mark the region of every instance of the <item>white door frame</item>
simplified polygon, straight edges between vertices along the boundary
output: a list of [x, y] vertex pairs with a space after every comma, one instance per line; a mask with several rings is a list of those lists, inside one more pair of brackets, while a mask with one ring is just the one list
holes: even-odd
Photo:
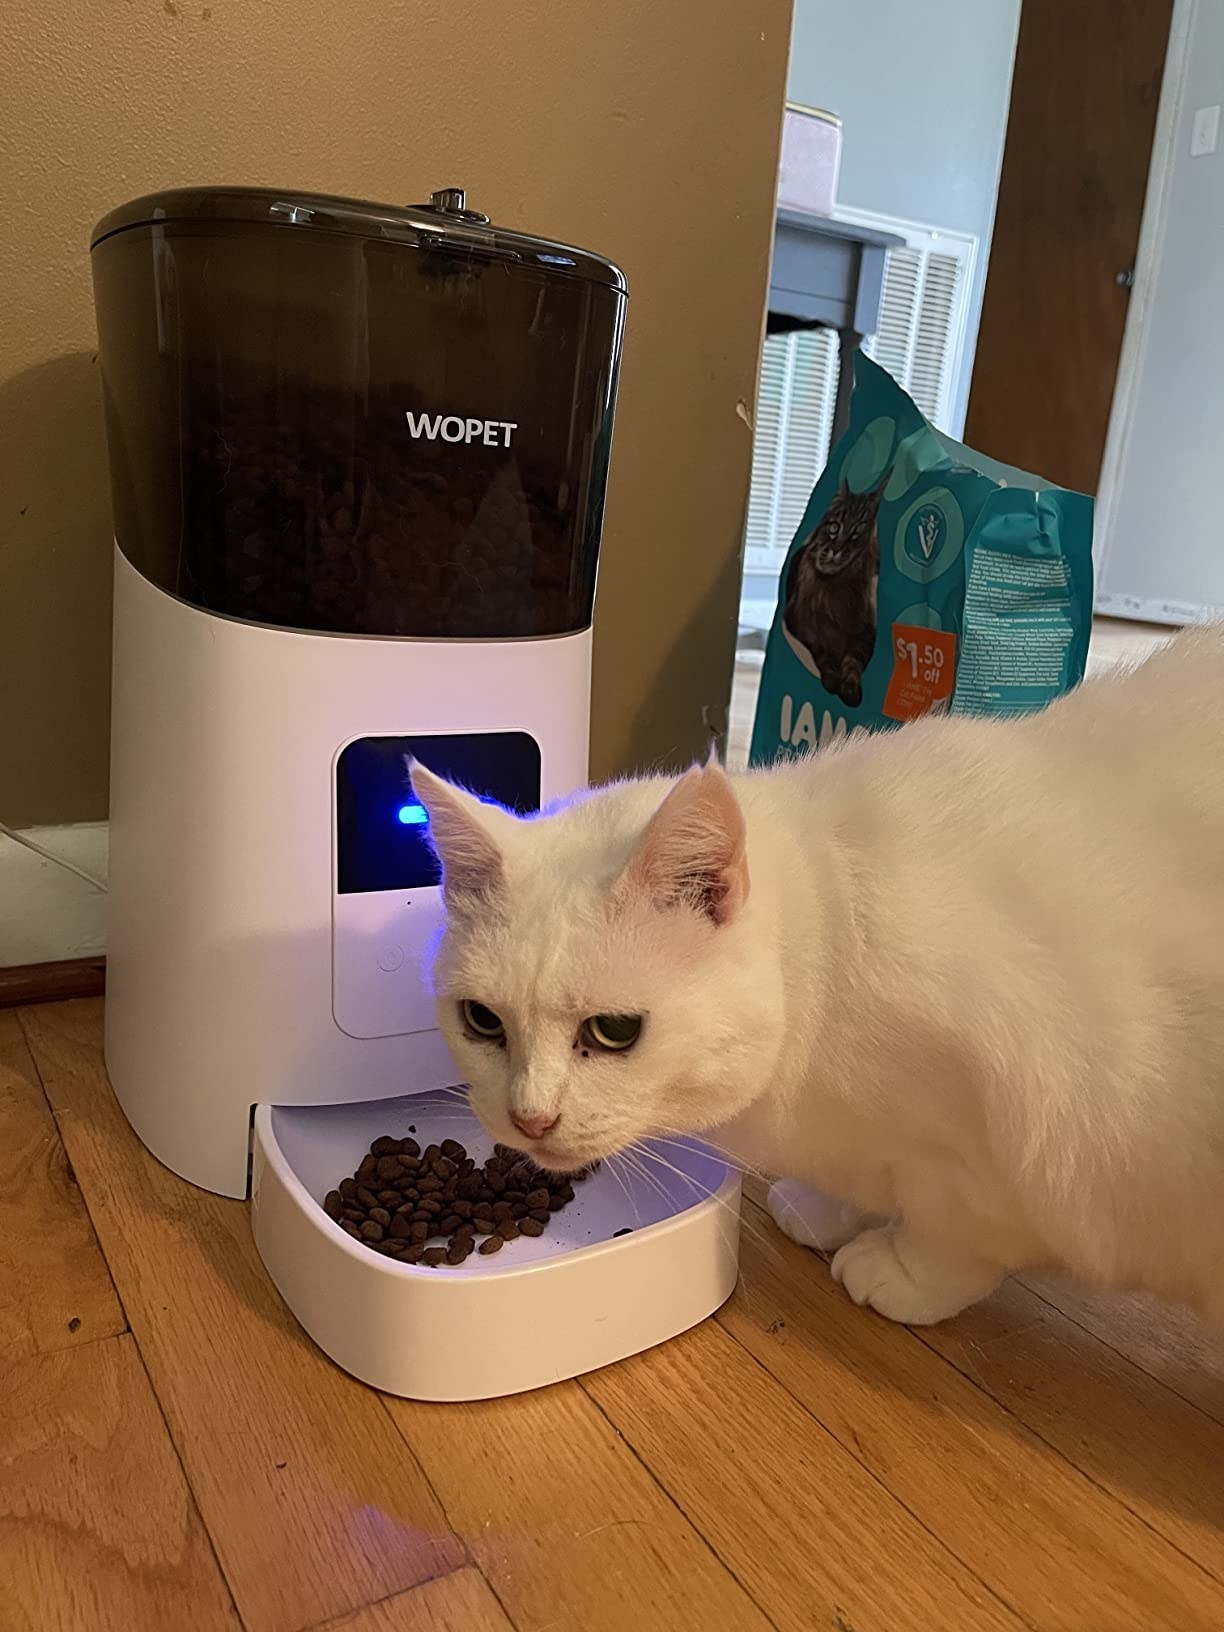
[[[1184, 111], [1189, 62], [1189, 44], [1200, 0], [1174, 0], [1132, 287], [1098, 487], [1094, 547], [1094, 570], [1099, 592], [1110, 550], [1120, 476], [1129, 456], [1139, 380], [1146, 354], [1150, 307], [1164, 252], [1172, 173]], [[1100, 609], [1117, 615], [1119, 609], [1106, 605]]]

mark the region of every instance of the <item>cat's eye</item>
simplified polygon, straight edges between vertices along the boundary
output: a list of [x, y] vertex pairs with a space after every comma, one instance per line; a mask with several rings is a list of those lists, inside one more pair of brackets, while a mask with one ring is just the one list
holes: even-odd
[[499, 1015], [489, 1007], [474, 1000], [464, 999], [460, 1005], [462, 1018], [469, 1031], [479, 1039], [491, 1041], [502, 1041], [505, 1036], [505, 1026]]
[[583, 1025], [584, 1037], [596, 1047], [609, 1052], [624, 1052], [636, 1043], [642, 1031], [642, 1016], [633, 1014], [600, 1014], [588, 1018]]

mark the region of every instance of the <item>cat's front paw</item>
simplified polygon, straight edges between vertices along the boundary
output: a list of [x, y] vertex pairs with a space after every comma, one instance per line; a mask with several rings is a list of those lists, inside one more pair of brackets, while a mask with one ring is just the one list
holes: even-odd
[[907, 1325], [933, 1325], [952, 1317], [994, 1290], [1002, 1277], [996, 1267], [957, 1258], [917, 1241], [902, 1226], [864, 1230], [835, 1254], [830, 1272], [856, 1304], [870, 1307], [887, 1318]]
[[865, 1219], [858, 1210], [796, 1180], [785, 1179], [772, 1183], [767, 1198], [767, 1209], [783, 1233], [798, 1244], [822, 1252], [835, 1250], [855, 1237], [864, 1227]]

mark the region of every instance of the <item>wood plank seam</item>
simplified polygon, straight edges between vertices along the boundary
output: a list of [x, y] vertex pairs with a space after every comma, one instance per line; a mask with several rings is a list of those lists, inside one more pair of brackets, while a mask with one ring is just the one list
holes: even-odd
[[[55, 1140], [59, 1146], [59, 1155], [65, 1177], [75, 1191], [98, 1252], [98, 1261], [122, 1323], [121, 1327], [103, 1330], [72, 1344], [73, 1348], [83, 1348], [131, 1330], [131, 1324], [108, 1258], [104, 1249], [95, 1219], [90, 1212], [90, 1201], [78, 1178], [54, 1108], [36, 1054], [29, 1043], [29, 1032], [24, 1024], [21, 1009], [8, 1010], [24, 1050], [24, 1057], [33, 1075], [33, 1084]], [[80, 1324], [79, 1319], [68, 1327], [74, 1338]]]
[[710, 1556], [714, 1564], [727, 1572], [771, 1626], [777, 1628], [777, 1623], [766, 1605], [762, 1604], [728, 1560], [722, 1558], [693, 1517], [688, 1514], [660, 1477], [644, 1458], [633, 1443], [622, 1431], [600, 1402], [586, 1386], [586, 1378], [581, 1376], [577, 1380], [585, 1396], [613, 1433], [643, 1470], [667, 1502], [693, 1530]]
[[[352, 1608], [341, 1617], [328, 1616], [324, 1620], [312, 1623], [309, 1627], [299, 1629], [299, 1632], [326, 1632], [340, 1621], [347, 1621], [356, 1615], [376, 1610], [385, 1605], [406, 1602], [410, 1604], [415, 1595], [466, 1570], [480, 1569], [474, 1562], [458, 1565], [452, 1570], [447, 1570], [420, 1582], [410, 1589], [391, 1592]], [[489, 1585], [486, 1576], [481, 1578]]]
[[[914, 1335], [933, 1353], [944, 1359], [977, 1390], [1021, 1426], [1023, 1430], [1037, 1438], [1050, 1453], [1057, 1457], [1107, 1499], [1116, 1502], [1163, 1544], [1171, 1548], [1208, 1581], [1218, 1585], [1224, 1585], [1222, 1577], [1188, 1552], [1175, 1535], [1159, 1528], [1120, 1491], [1112, 1489], [1086, 1469], [1078, 1466], [1036, 1425], [1027, 1421], [964, 1368], [945, 1356], [916, 1329], [910, 1328]], [[1143, 1375], [1148, 1374], [1127, 1360], [1127, 1366]], [[1090, 1341], [1100, 1343], [1101, 1339], [1084, 1329]], [[1110, 1349], [1110, 1345], [1101, 1343], [1102, 1348]]]
[[1148, 1366], [1095, 1330], [1044, 1292], [1039, 1285], [1031, 1284], [1026, 1277], [1018, 1277], [1021, 1285], [1057, 1316], [1072, 1323], [1092, 1341], [1107, 1349], [1128, 1365], [1141, 1372], [1175, 1398], [1192, 1407], [1209, 1422], [1220, 1424], [1221, 1420], [1190, 1395], [1176, 1388]]
[[89, 1197], [79, 1180], [64, 1138], [58, 1115], [47, 1099], [45, 1085], [42, 1080], [37, 1061], [31, 1049], [31, 1057], [56, 1134], [63, 1149], [66, 1170], [71, 1182], [81, 1197], [82, 1204], [98, 1245], [109, 1282], [123, 1319], [123, 1332], [132, 1332], [130, 1315], [99, 1234]]
[[5, 1454], [0, 1460], [0, 1507], [3, 1511], [4, 1626], [36, 1632], [115, 1632], [131, 1628], [176, 1632], [188, 1626], [209, 1632], [237, 1632], [240, 1625], [226, 1584], [216, 1567], [196, 1500], [165, 1437], [164, 1424], [133, 1338], [126, 1332], [104, 1342], [25, 1357], [7, 1376], [0, 1403]]
[[520, 1623], [515, 1618], [495, 1583], [478, 1563], [473, 1559], [471, 1567], [476, 1569], [507, 1620], [516, 1632], [520, 1632]]
[[[938, 1533], [898, 1492], [894, 1491], [864, 1457], [856, 1445], [846, 1443], [816, 1416], [809, 1405], [775, 1374], [722, 1322], [717, 1313], [714, 1317], [723, 1332], [762, 1373], [765, 1379], [780, 1388], [804, 1413], [820, 1431], [847, 1452], [881, 1489], [888, 1500], [896, 1502], [932, 1540], [939, 1547], [947, 1551], [977, 1580], [984, 1591], [1032, 1632], [1042, 1631], [1017, 1605], [1008, 1601], [994, 1585], [982, 1575], [971, 1559], [962, 1556], [946, 1537]], [[953, 1370], [957, 1369], [944, 1356], [938, 1356]], [[917, 1336], [911, 1328], [906, 1328], [911, 1336]]]
[[[419, 1583], [411, 1590], [415, 1591], [433, 1581], [441, 1580], [466, 1568], [474, 1568], [484, 1577], [484, 1572], [475, 1553], [461, 1531], [456, 1528], [441, 1493], [427, 1471], [423, 1459], [419, 1457], [388, 1407], [385, 1396], [380, 1392], [371, 1388], [392, 1435], [400, 1440], [415, 1463], [422, 1481], [434, 1500], [463, 1556], [451, 1568], [440, 1570]], [[498, 1596], [492, 1582], [485, 1578], [494, 1596]], [[385, 1594], [383, 1598], [394, 1598], [396, 1593]], [[382, 1602], [381, 1598], [373, 1602]]]
[[309, 1632], [519, 1632], [519, 1628], [511, 1621], [482, 1573], [470, 1565], [401, 1592], [379, 1598], [340, 1617], [316, 1624]]
[[137, 1335], [129, 1330], [141, 1369], [148, 1383], [152, 1398], [176, 1463], [179, 1467], [190, 1502], [197, 1515], [210, 1552], [237, 1619], [245, 1631], [249, 1632], [249, 1627], [238, 1606], [233, 1586], [225, 1571], [210, 1529], [205, 1520], [193, 1485], [165, 1409]]
[[[386, 1405], [386, 1400], [380, 1391], [370, 1388], [392, 1434], [404, 1442], [409, 1455], [413, 1457], [421, 1479], [435, 1501], [447, 1524], [451, 1537], [457, 1544], [461, 1555], [450, 1568], [444, 1568], [424, 1578], [408, 1590], [409, 1594], [468, 1569], [474, 1569], [482, 1575], [494, 1596], [500, 1598], [493, 1584], [484, 1573], [466, 1538], [453, 1524], [445, 1503], [437, 1487]], [[369, 1610], [379, 1604], [405, 1595], [405, 1590], [400, 1587], [356, 1607]], [[514, 1619], [502, 1604], [508, 1619]], [[315, 1628], [308, 1628], [305, 1632], [315, 1632]], [[328, 1622], [315, 1623], [317, 1628]]]
[[[686, 1512], [659, 1477], [617, 1426], [597, 1399], [586, 1389], [584, 1376], [575, 1380], [589, 1404], [605, 1423], [614, 1437], [643, 1471], [664, 1500], [698, 1539], [716, 1569], [726, 1572], [759, 1611], [766, 1622], [777, 1631], [777, 1624], [765, 1607], [761, 1605], [730, 1564], [721, 1558], [695, 1521]], [[478, 1570], [511, 1623], [518, 1626], [511, 1608], [499, 1591], [495, 1582], [473, 1552], [470, 1565]], [[418, 1458], [424, 1476], [429, 1483], [448, 1525], [466, 1548], [466, 1542], [456, 1525], [448, 1505], [425, 1471], [423, 1462]], [[395, 1416], [388, 1411], [387, 1415], [395, 1431], [412, 1452], [411, 1441]]]
[[[403, 1602], [410, 1604], [415, 1596], [431, 1586], [467, 1571], [475, 1571], [480, 1576], [515, 1631], [520, 1632], [519, 1624], [513, 1617], [492, 1583], [476, 1561], [471, 1560], [466, 1563], [457, 1565], [454, 1569], [444, 1571], [419, 1583], [411, 1589], [390, 1592], [359, 1606], [346, 1613], [343, 1619], [347, 1620], [354, 1614], [378, 1609], [382, 1605]], [[336, 1617], [329, 1617], [304, 1628], [300, 1632], [326, 1632], [337, 1624]]]
[[[50, 1099], [37, 1053], [32, 1045], [23, 1009], [17, 1008], [15, 1017], [46, 1107], [62, 1149], [67, 1175], [79, 1195], [91, 1228], [95, 1236], [110, 1285], [123, 1318], [123, 1331], [132, 1332], [130, 1315], [116, 1279], [93, 1213], [89, 1197], [79, 1180], [65, 1139], [59, 1116]], [[101, 1336], [91, 1341], [104, 1340]]]
[[[734, 1626], [748, 1632], [777, 1631], [722, 1563], [694, 1523], [664, 1490], [575, 1379], [520, 1396], [450, 1407], [383, 1397], [404, 1439], [445, 1492], [445, 1519], [467, 1536], [482, 1570], [521, 1623], [538, 1631], [572, 1625], [586, 1632], [622, 1632], [629, 1626], [708, 1632], [711, 1627]], [[465, 1438], [476, 1447], [477, 1465], [469, 1470], [455, 1456]], [[538, 1447], [558, 1439], [553, 1457], [542, 1460]]]

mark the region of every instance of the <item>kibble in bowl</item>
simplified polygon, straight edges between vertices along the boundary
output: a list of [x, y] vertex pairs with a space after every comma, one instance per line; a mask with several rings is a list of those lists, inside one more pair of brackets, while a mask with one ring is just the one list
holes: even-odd
[[342, 1179], [323, 1199], [324, 1212], [357, 1242], [395, 1261], [429, 1268], [461, 1266], [474, 1251], [487, 1258], [518, 1238], [543, 1236], [553, 1217], [575, 1199], [575, 1186], [594, 1169], [563, 1176], [545, 1172], [522, 1153], [499, 1143], [485, 1163], [478, 1164], [461, 1142], [450, 1138], [423, 1147], [415, 1137], [376, 1137], [354, 1172]]

